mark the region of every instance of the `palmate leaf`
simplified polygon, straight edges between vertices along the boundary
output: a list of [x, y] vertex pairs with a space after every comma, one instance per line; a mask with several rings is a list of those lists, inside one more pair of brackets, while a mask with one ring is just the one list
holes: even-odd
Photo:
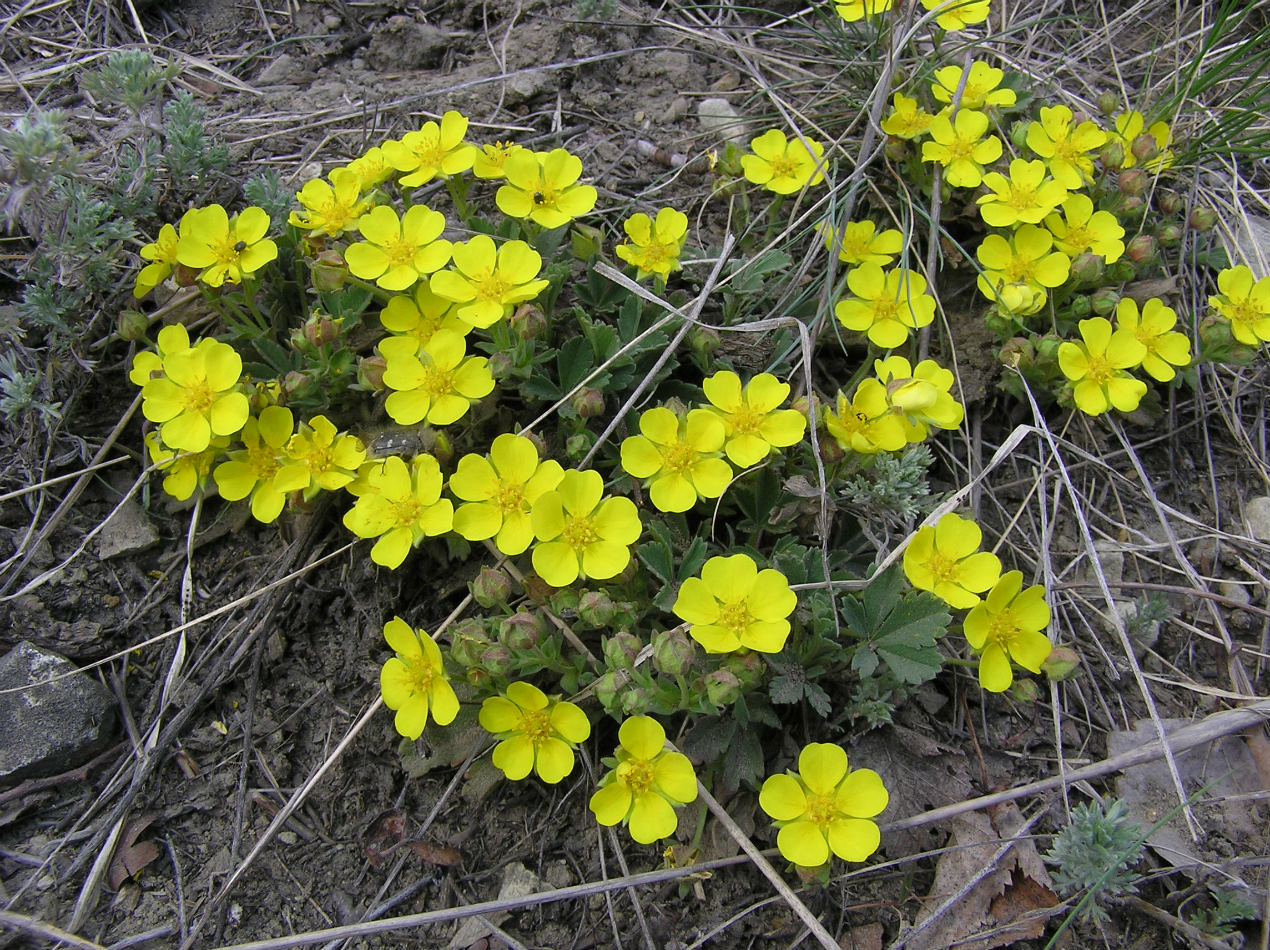
[[863, 677], [873, 676], [881, 662], [899, 682], [916, 685], [933, 678], [941, 669], [941, 656], [936, 646], [937, 640], [945, 634], [951, 618], [944, 604], [931, 594], [924, 592], [901, 593], [902, 582], [899, 567], [893, 567], [872, 581], [860, 597], [847, 597], [843, 605], [843, 615], [849, 633], [863, 640], [854, 650], [851, 667]]

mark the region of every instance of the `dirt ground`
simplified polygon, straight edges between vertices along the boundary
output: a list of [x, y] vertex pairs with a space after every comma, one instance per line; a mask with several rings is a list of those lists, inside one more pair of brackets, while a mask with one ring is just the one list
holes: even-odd
[[[0, 905], [108, 946], [178, 947], [197, 928], [195, 945], [215, 948], [664, 868], [662, 850], [608, 834], [591, 820], [586, 799], [616, 729], [599, 727], [580, 771], [557, 787], [495, 781], [469, 761], [479, 734], [469, 730], [403, 755], [388, 712], [363, 717], [377, 697], [384, 619], [399, 613], [432, 630], [460, 603], [480, 561], [453, 563], [423, 551], [398, 572], [377, 571], [361, 551], [339, 553], [347, 539], [325, 507], [267, 527], [213, 498], [200, 507], [170, 504], [155, 485], [139, 489], [137, 516], [157, 532], [152, 546], [103, 559], [97, 537], [61, 573], [0, 606], [0, 651], [25, 638], [96, 668], [122, 710], [119, 742], [84, 770], [14, 796], [0, 789]], [[703, 99], [723, 98], [754, 123], [768, 107], [712, 30], [773, 21], [797, 8], [784, 2], [753, 13], [720, 7], [675, 12], [639, 1], [619, 4], [607, 23], [586, 22], [569, 3], [512, 0], [466, 3], [159, 0], [134, 6], [148, 39], [183, 65], [179, 80], [199, 94], [240, 168], [273, 168], [292, 186], [451, 108], [470, 116], [474, 135], [560, 144], [581, 155], [608, 219], [667, 196], [704, 210], [702, 227], [720, 229], [727, 207], [707, 204], [712, 182], [697, 163], [671, 167], [648, 147], [695, 157], [720, 143], [697, 113]], [[1036, 706], [984, 697], [950, 674], [929, 685], [888, 727], [841, 736], [853, 759], [880, 771], [893, 793], [884, 824], [996, 790], [1022, 785], [1107, 756], [1107, 736], [1150, 714], [1121, 656], [1097, 657], [1106, 630], [1093, 619], [1071, 629], [1095, 679], [1067, 685], [1067, 716], [1057, 731], [1044, 694]], [[317, 945], [365, 948], [448, 946], [784, 948], [808, 944], [802, 924], [743, 857], [697, 878], [540, 904], [492, 919], [507, 934], [503, 944], [459, 921]], [[938, 822], [884, 835], [878, 869], [805, 885], [799, 894], [846, 947], [884, 947], [932, 900], [941, 849], [971, 832]], [[1248, 587], [1240, 559], [1266, 565], [1264, 547], [1226, 543], [1218, 528], [1238, 531], [1244, 499], [1265, 487], [1237, 453], [1206, 482], [1194, 476], [1189, 438], [1153, 445], [1144, 430], [1141, 452], [1158, 499], [1189, 520], [1182, 547], [1202, 575]], [[1210, 692], [1158, 688], [1153, 695], [1160, 718], [1186, 720], [1218, 710], [1231, 660], [1212, 630], [1223, 623], [1254, 655], [1264, 642], [1265, 614], [1232, 609], [1228, 591], [1216, 617], [1173, 595], [1176, 616], [1139, 657], [1153, 681], [1198, 683]], [[59, 526], [6, 581], [8, 595], [70, 557], [132, 487], [139, 468], [124, 463], [101, 472]], [[1170, 540], [1123, 458], [1121, 482], [1094, 465], [1072, 473], [1086, 493], [1115, 495], [1120, 508], [1097, 529], [1141, 552], [1168, 551]], [[126, 345], [109, 347], [65, 428], [95, 450], [136, 394], [125, 378]], [[1245, 827], [1217, 810], [1205, 812], [1197, 856], [1217, 866], [1268, 855], [1265, 800], [1228, 805], [1252, 821]], [[1152, 917], [1123, 908], [1103, 932], [1083, 924], [1063, 938], [1066, 946], [1164, 947], [1174, 936]], [[1088, 562], [1071, 513], [1046, 529], [1061, 578], [1088, 597]], [[1028, 416], [991, 389], [992, 365], [979, 366], [983, 438], [993, 445]], [[28, 496], [0, 501], [0, 552], [7, 558], [42, 513]], [[1064, 795], [1053, 790], [1019, 802], [1032, 834], [1050, 835], [1064, 824]], [[741, 790], [723, 805], [762, 848], [775, 844], [752, 791]], [[1154, 853], [1147, 860], [1149, 901], [1199, 885]], [[114, 6], [92, 41], [100, 49], [139, 41], [129, 4]], [[1027, 496], [1028, 447], [1004, 467], [992, 494], [1004, 506]], [[236, 873], [288, 799], [309, 781], [314, 788], [241, 874]], [[739, 846], [710, 819], [701, 861], [735, 858]], [[1236, 414], [1255, 418], [1265, 368], [1250, 370]], [[1148, 583], [1169, 578], [1132, 554], [1125, 571]], [[127, 453], [143, 447], [138, 414], [116, 439]], [[1000, 889], [1026, 904], [1026, 861]], [[1265, 661], [1249, 661], [1254, 693], [1270, 692]], [[123, 859], [139, 866], [114, 887], [101, 881]], [[49, 48], [32, 42], [16, 73], [37, 65]], [[4, 489], [30, 481], [18, 451]], [[45, 944], [0, 932], [0, 948]], [[1174, 409], [1202, 429], [1204, 417], [1191, 406]], [[93, 873], [113, 828], [113, 857]], [[1045, 946], [1037, 929], [1012, 945]], [[176, 635], [184, 621], [225, 611]], [[993, 812], [999, 835], [1015, 818]], [[74, 19], [75, 3], [47, 15]], [[300, 568], [295, 580], [261, 590]]]

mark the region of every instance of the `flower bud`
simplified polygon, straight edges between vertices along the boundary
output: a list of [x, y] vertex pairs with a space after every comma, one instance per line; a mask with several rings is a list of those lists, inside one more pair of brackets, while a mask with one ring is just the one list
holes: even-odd
[[1042, 672], [1052, 681], [1065, 681], [1075, 676], [1079, 668], [1081, 661], [1079, 654], [1069, 647], [1059, 646], [1053, 649], [1048, 657], [1041, 665]]
[[500, 679], [505, 678], [513, 671], [514, 658], [511, 650], [506, 645], [495, 643], [486, 648], [481, 654], [479, 665], [492, 676]]
[[519, 306], [509, 320], [510, 329], [522, 340], [530, 340], [541, 336], [548, 328], [548, 321], [541, 308], [532, 303], [526, 303]]
[[380, 355], [370, 355], [359, 360], [357, 372], [358, 384], [361, 388], [371, 391], [379, 391], [384, 389], [383, 376], [386, 369], [386, 360]]
[[1096, 98], [1096, 104], [1099, 111], [1105, 116], [1111, 117], [1120, 107], [1120, 99], [1116, 94], [1110, 91], [1105, 91]]
[[580, 459], [584, 457], [596, 439], [591, 432], [574, 433], [566, 439], [565, 446], [566, 456], [571, 459]]
[[730, 671], [739, 681], [743, 690], [747, 690], [757, 685], [765, 672], [766, 665], [759, 655], [753, 652], [744, 654], [733, 654], [727, 657], [722, 667]]
[[1072, 260], [1071, 269], [1071, 278], [1078, 284], [1092, 286], [1101, 282], [1105, 275], [1105, 264], [1102, 256], [1088, 252], [1079, 254]]
[[1035, 681], [1031, 679], [1017, 678], [1012, 681], [1010, 692], [1013, 698], [1024, 705], [1030, 706], [1035, 703], [1039, 695], [1039, 689]]
[[1117, 179], [1117, 186], [1121, 193], [1127, 196], [1135, 196], [1142, 195], [1147, 189], [1149, 182], [1147, 173], [1141, 168], [1134, 167], [1122, 172]]
[[606, 667], [610, 670], [627, 670], [632, 669], [643, 644], [640, 638], [631, 632], [623, 630], [612, 636], [603, 638], [602, 650]]
[[1160, 209], [1163, 213], [1171, 215], [1180, 213], [1184, 206], [1184, 201], [1182, 197], [1174, 191], [1168, 190], [1162, 190], [1157, 193], [1157, 203]]
[[1021, 153], [1027, 151], [1027, 136], [1031, 122], [1023, 120], [1016, 120], [1010, 126], [1008, 135], [1011, 142], [1017, 151]]
[[647, 712], [650, 697], [648, 690], [642, 687], [633, 687], [625, 691], [620, 698], [620, 704], [624, 716], [641, 715]]
[[738, 699], [742, 692], [740, 679], [729, 670], [722, 668], [711, 672], [705, 679], [705, 687], [707, 698], [712, 705], [722, 708], [730, 705]]
[[1131, 262], [1140, 270], [1154, 263], [1158, 258], [1158, 246], [1156, 241], [1152, 236], [1145, 234], [1138, 234], [1126, 244], [1124, 258]]
[[571, 402], [572, 409], [583, 419], [595, 418], [605, 412], [605, 401], [602, 393], [593, 387], [584, 387], [575, 394]]
[[301, 371], [293, 370], [285, 375], [281, 383], [281, 391], [286, 401], [294, 401], [308, 398], [316, 394], [317, 388], [315, 381]]
[[1182, 234], [1181, 228], [1172, 223], [1165, 223], [1158, 226], [1156, 230], [1156, 237], [1158, 242], [1161, 247], [1171, 248], [1179, 245], [1181, 240]]
[[1192, 210], [1188, 217], [1187, 224], [1191, 229], [1201, 233], [1209, 231], [1215, 226], [1216, 220], [1216, 215], [1211, 209], [1198, 207]]
[[676, 676], [683, 675], [691, 668], [696, 655], [696, 650], [691, 640], [682, 631], [671, 630], [655, 633], [652, 639], [654, 667], [660, 672]]
[[478, 620], [469, 619], [460, 622], [453, 627], [450, 634], [451, 642], [449, 653], [452, 659], [460, 665], [466, 667], [471, 667], [478, 664], [484, 651], [491, 646], [484, 627]]
[[889, 136], [884, 146], [884, 153], [889, 161], [896, 163], [904, 161], [908, 152], [908, 145], [905, 139], [895, 136]]
[[1126, 283], [1136, 278], [1136, 270], [1133, 263], [1123, 258], [1108, 266], [1107, 271], [1107, 279], [1110, 284], [1117, 284]]
[[719, 333], [715, 330], [698, 326], [694, 326], [690, 331], [688, 336], [690, 348], [695, 355], [703, 359], [711, 356], [717, 349], [720, 343]]
[[605, 627], [609, 626], [617, 612], [617, 606], [605, 591], [588, 591], [582, 592], [577, 605], [577, 613], [581, 620], [593, 627]]
[[1079, 294], [1071, 300], [1071, 308], [1072, 316], [1079, 321], [1090, 316], [1092, 312], [1092, 308], [1090, 299], [1087, 295]]
[[608, 672], [596, 679], [592, 685], [592, 691], [597, 700], [605, 710], [611, 712], [615, 710], [620, 689], [618, 677], [614, 672]]
[[470, 685], [478, 690], [483, 690], [487, 688], [491, 681], [491, 675], [487, 670], [478, 665], [474, 665], [467, 668], [464, 673], [465, 678]]
[[518, 652], [530, 650], [538, 645], [546, 633], [544, 622], [538, 614], [522, 610], [506, 618], [499, 625], [498, 640], [511, 650]]
[[317, 255], [311, 266], [311, 279], [314, 289], [323, 292], [331, 292], [341, 290], [347, 282], [348, 272], [343, 256], [339, 251], [331, 250], [324, 250]]
[[599, 254], [603, 245], [602, 234], [597, 228], [575, 221], [571, 230], [570, 240], [572, 255], [581, 262], [590, 260]]
[[454, 456], [453, 444], [450, 435], [444, 430], [435, 428], [432, 432], [433, 444], [429, 453], [434, 456], [441, 465], [448, 463]]
[[1131, 144], [1130, 149], [1132, 154], [1139, 163], [1146, 163], [1158, 157], [1160, 153], [1159, 145], [1154, 136], [1148, 133], [1143, 133], [1136, 137]]
[[1114, 313], [1121, 298], [1119, 293], [1108, 287], [1103, 287], [1093, 293], [1090, 299], [1092, 312], [1100, 316], [1107, 317]]
[[1007, 341], [1001, 348], [999, 356], [1000, 360], [1004, 365], [1014, 367], [1021, 370], [1026, 370], [1034, 364], [1036, 359], [1036, 349], [1030, 340], [1024, 337], [1016, 336]]
[[306, 320], [301, 329], [304, 340], [312, 346], [320, 347], [335, 343], [340, 338], [342, 320], [333, 319], [328, 314], [315, 312]]
[[487, 367], [492, 377], [497, 381], [503, 381], [515, 375], [517, 369], [513, 357], [505, 351], [499, 351], [492, 354], [488, 359]]
[[484, 567], [470, 584], [471, 593], [479, 605], [486, 609], [507, 604], [512, 588], [510, 579], [504, 572], [488, 567]]
[[1058, 350], [1065, 340], [1053, 334], [1046, 334], [1036, 342], [1037, 363], [1052, 364], [1056, 363]]
[[1123, 165], [1125, 156], [1124, 148], [1122, 143], [1118, 141], [1111, 141], [1102, 148], [1100, 152], [1100, 157], [1106, 168], [1119, 168]]
[[1141, 220], [1147, 207], [1144, 198], [1140, 196], [1127, 196], [1121, 201], [1118, 215], [1123, 225]]
[[130, 309], [125, 309], [120, 314], [118, 320], [118, 334], [121, 339], [129, 342], [141, 340], [145, 338], [149, 328], [149, 320], [146, 315], [138, 311]]

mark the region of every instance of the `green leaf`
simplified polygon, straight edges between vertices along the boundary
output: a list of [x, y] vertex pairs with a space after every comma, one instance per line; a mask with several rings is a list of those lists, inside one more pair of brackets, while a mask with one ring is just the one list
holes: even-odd
[[557, 356], [557, 363], [559, 374], [559, 384], [562, 392], [567, 393], [580, 383], [594, 367], [593, 352], [591, 345], [585, 338], [580, 336], [571, 338], [562, 344]]
[[690, 577], [697, 575], [707, 560], [708, 548], [704, 540], [698, 536], [694, 536], [683, 555], [678, 572], [678, 579], [682, 581]]
[[636, 553], [647, 569], [666, 585], [674, 584], [674, 575], [673, 554], [669, 546], [660, 540], [652, 540], [636, 546]]
[[781, 489], [780, 479], [772, 466], [767, 466], [747, 475], [736, 495], [738, 503], [746, 517], [757, 527], [763, 527], [767, 524], [780, 499]]
[[847, 597], [843, 603], [843, 614], [849, 633], [866, 641], [856, 647], [851, 666], [863, 677], [872, 676], [881, 661], [898, 681], [915, 685], [937, 676], [943, 662], [935, 642], [945, 634], [951, 618], [944, 604], [927, 592], [899, 594], [903, 582], [897, 565], [876, 577], [859, 597]]
[[754, 729], [742, 729], [738, 728], [724, 758], [721, 785], [717, 792], [723, 797], [729, 797], [743, 785], [752, 788], [757, 788], [764, 775], [764, 760], [761, 746]]

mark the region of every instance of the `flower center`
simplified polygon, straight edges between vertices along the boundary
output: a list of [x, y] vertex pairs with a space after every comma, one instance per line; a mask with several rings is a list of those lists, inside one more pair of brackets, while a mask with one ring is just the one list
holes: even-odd
[[200, 381], [192, 386], [186, 387], [184, 391], [184, 404], [186, 408], [197, 413], [208, 413], [215, 399], [215, 395], [206, 381]]
[[751, 623], [753, 618], [748, 605], [748, 598], [744, 598], [735, 602], [722, 604], [719, 611], [718, 624], [739, 637]]
[[414, 256], [418, 248], [410, 241], [402, 237], [390, 238], [381, 248], [389, 260], [391, 268], [413, 265]]
[[884, 297], [877, 298], [874, 302], [874, 317], [876, 323], [885, 320], [898, 320], [899, 301], [892, 297]]
[[418, 388], [434, 397], [454, 393], [454, 372], [450, 370], [445, 370], [434, 365], [424, 366], [423, 378]]
[[957, 575], [957, 561], [935, 550], [929, 559], [928, 566], [937, 583], [955, 582]]
[[1019, 211], [1030, 209], [1036, 206], [1037, 201], [1035, 188], [1027, 186], [1012, 185], [1010, 194], [1005, 203], [1010, 207]]
[[760, 412], [748, 405], [744, 405], [740, 408], [729, 414], [728, 419], [732, 425], [735, 433], [744, 434], [752, 434], [757, 433], [766, 414]]
[[1065, 243], [1074, 248], [1078, 248], [1079, 252], [1090, 249], [1093, 244], [1093, 236], [1088, 226], [1084, 225], [1073, 226], [1069, 225], [1065, 239]]
[[501, 303], [504, 296], [511, 287], [509, 282], [492, 270], [488, 270], [475, 275], [472, 281], [475, 287], [477, 299]]
[[988, 639], [994, 642], [1008, 653], [1008, 646], [1013, 638], [1017, 628], [1011, 611], [1009, 609], [993, 615], [989, 625]]
[[570, 547], [576, 551], [580, 551], [587, 545], [593, 543], [599, 539], [589, 516], [566, 515], [564, 527], [560, 537]]
[[1117, 371], [1103, 353], [1096, 356], [1090, 355], [1087, 377], [1101, 386], [1108, 382], [1115, 376]]
[[821, 828], [826, 828], [834, 819], [837, 815], [836, 797], [833, 793], [825, 794], [817, 794], [813, 793], [807, 795], [807, 820]]
[[492, 499], [495, 505], [504, 513], [509, 513], [520, 511], [524, 502], [523, 486], [519, 484], [512, 484], [500, 483]]
[[258, 480], [266, 480], [271, 478], [280, 467], [275, 451], [267, 445], [258, 443], [247, 449], [247, 462], [256, 476]]
[[552, 737], [553, 732], [550, 720], [550, 715], [548, 709], [536, 710], [538, 711], [527, 712], [523, 715], [519, 729], [522, 735], [536, 745], [541, 743]]
[[691, 444], [677, 439], [675, 442], [662, 448], [663, 470], [670, 474], [681, 475], [686, 473], [691, 467], [698, 454]]
[[420, 656], [404, 661], [408, 671], [408, 680], [412, 688], [412, 694], [426, 694], [431, 690], [436, 674], [434, 667], [429, 663], [426, 657]]
[[232, 233], [214, 242], [211, 247], [219, 265], [232, 268], [239, 265], [241, 251], [245, 249], [245, 245], [234, 237]]
[[634, 760], [624, 763], [618, 774], [636, 798], [654, 787], [654, 768], [651, 760]]
[[799, 167], [797, 161], [787, 156], [782, 156], [769, 162], [772, 169], [774, 178], [793, 178], [798, 176]]
[[412, 527], [418, 524], [422, 513], [422, 506], [418, 499], [412, 495], [404, 500], [398, 500], [391, 503], [391, 509], [394, 527]]

